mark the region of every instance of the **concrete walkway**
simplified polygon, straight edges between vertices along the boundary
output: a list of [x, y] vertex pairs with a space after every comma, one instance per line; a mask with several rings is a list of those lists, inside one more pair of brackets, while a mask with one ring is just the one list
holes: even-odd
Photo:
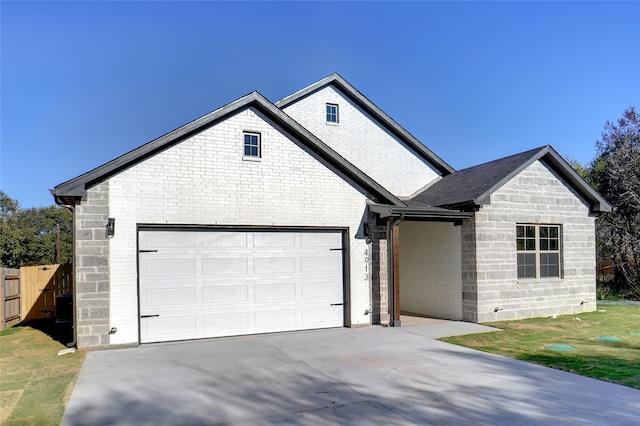
[[91, 352], [87, 357], [63, 419], [62, 425], [282, 425], [335, 425], [538, 425], [559, 424], [582, 425], [640, 425], [640, 391], [551, 369], [447, 344], [433, 339], [442, 335], [484, 331], [490, 328], [474, 324], [449, 322], [397, 328], [369, 327], [357, 329], [337, 329], [149, 345], [134, 348]]

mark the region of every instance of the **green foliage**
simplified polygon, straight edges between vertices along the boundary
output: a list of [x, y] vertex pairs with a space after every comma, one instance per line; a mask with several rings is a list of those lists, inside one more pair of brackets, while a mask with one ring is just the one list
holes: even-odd
[[15, 267], [56, 263], [56, 226], [60, 226], [61, 263], [69, 263], [72, 259], [72, 215], [64, 208], [56, 206], [22, 209], [17, 200], [12, 199], [0, 190], [0, 264], [4, 267]]
[[573, 157], [566, 157], [565, 159], [574, 170], [584, 179], [588, 181], [589, 177], [589, 172], [590, 172], [589, 168], [583, 165]]
[[21, 327], [19, 326], [12, 326], [14, 327], [7, 328], [3, 330], [0, 330], [0, 336], [8, 336], [14, 334], [19, 331], [20, 331]]
[[632, 106], [616, 123], [607, 122], [601, 140], [596, 143], [597, 156], [589, 166], [588, 180], [615, 208], [614, 212], [602, 214], [597, 223], [598, 255], [602, 262], [611, 266], [612, 271], [601, 285], [607, 286], [609, 290], [627, 297], [640, 300], [640, 117]]
[[574, 160], [567, 160], [578, 173], [614, 206], [614, 212], [604, 213], [596, 220], [597, 254], [600, 267], [599, 298], [623, 297], [640, 300], [640, 117], [634, 107], [630, 107], [616, 123], [606, 122], [601, 140], [596, 142], [597, 156], [589, 165], [583, 166]]

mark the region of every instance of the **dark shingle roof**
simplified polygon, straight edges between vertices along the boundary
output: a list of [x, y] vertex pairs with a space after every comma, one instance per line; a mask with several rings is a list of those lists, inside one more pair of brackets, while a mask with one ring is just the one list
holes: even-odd
[[417, 202], [434, 206], [453, 208], [460, 208], [477, 207], [489, 203], [491, 194], [535, 161], [542, 160], [558, 173], [564, 180], [590, 203], [592, 211], [610, 211], [611, 207], [601, 196], [574, 171], [571, 167], [550, 145], [545, 146], [458, 171], [446, 176], [411, 199]]

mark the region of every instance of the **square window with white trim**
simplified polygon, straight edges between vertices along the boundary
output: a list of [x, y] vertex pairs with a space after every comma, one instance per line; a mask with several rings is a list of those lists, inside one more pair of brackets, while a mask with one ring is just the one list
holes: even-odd
[[259, 159], [261, 156], [261, 137], [259, 133], [255, 133], [243, 132], [244, 140], [244, 145], [243, 147], [244, 151], [243, 156], [246, 158], [255, 159]]
[[561, 225], [555, 225], [519, 224], [516, 228], [517, 270], [517, 278], [522, 279], [551, 278], [560, 278], [562, 274], [561, 265]]
[[331, 104], [327, 103], [326, 106], [326, 122], [329, 124], [338, 124], [339, 117], [338, 112], [338, 105], [336, 104]]

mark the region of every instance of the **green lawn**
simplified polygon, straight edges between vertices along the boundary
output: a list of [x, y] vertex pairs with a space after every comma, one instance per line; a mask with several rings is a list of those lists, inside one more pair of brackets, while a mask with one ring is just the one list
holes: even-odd
[[84, 360], [84, 353], [77, 352], [59, 356], [58, 352], [66, 347], [42, 331], [27, 326], [10, 328], [0, 332], [0, 425], [59, 425], [72, 388]]
[[[554, 318], [540, 318], [512, 321], [491, 322], [484, 324], [502, 329], [504, 331], [446, 338], [443, 341], [546, 366], [635, 388], [640, 389], [640, 306], [622, 306], [600, 305], [598, 311]], [[558, 352], [544, 348], [552, 344], [561, 344], [576, 347], [575, 351]], [[600, 336], [612, 336], [625, 339], [619, 342], [597, 341]]]

